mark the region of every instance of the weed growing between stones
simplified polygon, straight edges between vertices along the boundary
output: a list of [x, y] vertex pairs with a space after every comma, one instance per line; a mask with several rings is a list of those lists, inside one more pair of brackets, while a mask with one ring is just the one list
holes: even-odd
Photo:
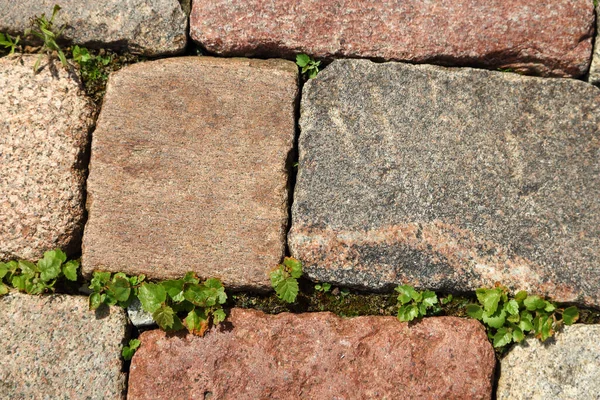
[[59, 46], [56, 41], [60, 36], [66, 27], [66, 24], [57, 29], [54, 25], [54, 19], [61, 7], [55, 3], [51, 17], [49, 21], [43, 12], [40, 17], [36, 16], [32, 19], [30, 28], [25, 31], [25, 36], [33, 35], [42, 41], [41, 53], [33, 67], [34, 73], [38, 71], [40, 63], [44, 53], [49, 56], [56, 52], [63, 66], [67, 69], [68, 65], [67, 60], [64, 53]]
[[571, 325], [579, 319], [579, 312], [576, 307], [558, 308], [556, 304], [534, 295], [528, 295], [526, 291], [519, 291], [514, 298], [509, 298], [507, 288], [501, 285], [491, 289], [480, 288], [475, 291], [479, 304], [468, 304], [466, 310], [468, 315], [483, 322], [487, 329], [488, 335], [495, 348], [501, 348], [513, 342], [522, 342], [528, 332], [533, 332], [542, 342], [553, 336], [562, 324]]
[[305, 79], [311, 79], [316, 77], [319, 71], [319, 67], [321, 63], [320, 61], [316, 61], [311, 57], [306, 54], [298, 54], [296, 57], [296, 64], [301, 68], [301, 72]]
[[418, 291], [409, 285], [403, 285], [395, 288], [398, 293], [398, 301], [400, 305], [398, 312], [397, 317], [400, 322], [409, 322], [417, 318], [421, 318], [430, 315], [438, 314], [441, 310], [440, 304], [447, 304], [451, 301], [453, 296], [451, 294], [439, 301], [436, 293], [432, 291]]
[[275, 269], [270, 272], [270, 277], [271, 283], [279, 298], [289, 303], [295, 302], [299, 291], [298, 279], [302, 276], [302, 264], [299, 260], [290, 257], [286, 257], [281, 265], [280, 263]]
[[125, 273], [95, 272], [89, 287], [93, 292], [89, 298], [89, 304], [90, 310], [95, 310], [103, 305], [118, 305], [126, 308], [135, 298], [139, 299], [144, 311], [151, 313], [154, 320], [161, 329], [168, 331], [177, 331], [186, 328], [192, 334], [203, 336], [210, 324], [217, 325], [225, 320], [226, 316], [222, 306], [227, 300], [225, 290], [220, 280], [215, 278], [207, 279], [204, 283], [200, 283], [193, 272], [188, 272], [182, 279], [161, 281], [156, 283], [145, 282], [145, 275], [129, 277]]
[[79, 267], [79, 262], [74, 260], [68, 261], [66, 254], [59, 249], [45, 252], [44, 257], [35, 263], [26, 260], [12, 261], [5, 263], [0, 263], [0, 296], [7, 294], [10, 286], [29, 294], [41, 294], [55, 291], [55, 285], [62, 280], [77, 281], [77, 271]]
[[13, 37], [8, 34], [0, 33], [0, 46], [4, 47], [4, 49], [8, 49], [8, 55], [10, 55], [14, 53], [16, 49], [21, 47], [18, 45], [20, 38], [20, 36]]
[[121, 354], [124, 360], [127, 361], [131, 360], [136, 351], [139, 347], [141, 343], [139, 339], [130, 339], [128, 345], [123, 347], [122, 352]]

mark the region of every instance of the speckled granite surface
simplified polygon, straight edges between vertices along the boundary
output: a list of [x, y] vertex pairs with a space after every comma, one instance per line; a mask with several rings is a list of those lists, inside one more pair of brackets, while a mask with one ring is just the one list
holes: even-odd
[[32, 55], [0, 58], [0, 260], [16, 258], [37, 259], [46, 251], [58, 247], [69, 252], [79, 251], [83, 214], [83, 188], [87, 164], [85, 151], [89, 140], [88, 133], [94, 122], [94, 106], [81, 89], [77, 76], [61, 67], [59, 62], [48, 65], [44, 57], [41, 71], [34, 75], [32, 68], [38, 56]]
[[0, 399], [123, 399], [126, 376], [121, 372], [122, 366], [120, 355], [122, 344], [128, 335], [127, 320], [123, 310], [115, 307], [99, 319], [94, 312], [89, 311], [86, 297], [60, 295], [44, 296], [35, 296], [12, 293], [0, 298]]
[[574, 325], [567, 326], [552, 339], [545, 344], [534, 338], [529, 338], [522, 344], [515, 346], [501, 362], [501, 374], [497, 391], [498, 400], [519, 399], [599, 399], [600, 392], [600, 325]]

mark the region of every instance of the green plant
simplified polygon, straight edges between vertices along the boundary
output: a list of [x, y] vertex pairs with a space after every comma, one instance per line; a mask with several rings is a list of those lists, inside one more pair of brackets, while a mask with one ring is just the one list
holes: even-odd
[[294, 303], [299, 291], [298, 279], [302, 276], [302, 264], [299, 260], [290, 257], [286, 257], [281, 265], [280, 263], [275, 269], [270, 272], [270, 278], [272, 285], [276, 292], [279, 298], [289, 303]]
[[409, 285], [403, 285], [395, 288], [395, 291], [399, 292], [398, 301], [400, 305], [397, 316], [400, 322], [408, 322], [425, 316], [429, 314], [434, 314], [440, 311], [441, 309], [438, 304], [438, 298], [435, 292], [431, 291], [418, 291]]
[[16, 36], [16, 38], [11, 37], [8, 33], [4, 34], [0, 32], [0, 46], [2, 46], [10, 49], [8, 55], [13, 54], [19, 42], [20, 38], [20, 36]]
[[123, 347], [122, 351], [122, 355], [123, 359], [127, 361], [132, 359], [132, 358], [136, 351], [139, 347], [141, 343], [139, 339], [131, 339], [128, 345]]
[[311, 57], [306, 54], [298, 54], [296, 57], [296, 63], [301, 69], [301, 73], [310, 79], [315, 78], [319, 71], [320, 61], [316, 61]]
[[186, 327], [191, 333], [202, 336], [209, 326], [211, 322], [216, 325], [225, 320], [226, 314], [222, 307], [227, 299], [224, 287], [219, 279], [213, 278], [207, 279], [204, 283], [200, 283], [193, 272], [188, 272], [182, 279], [161, 281], [156, 283], [145, 282], [145, 275], [129, 277], [122, 273], [112, 275], [108, 272], [95, 272], [90, 287], [93, 291], [89, 299], [90, 309], [95, 310], [103, 304], [112, 305], [116, 304], [125, 307], [130, 304], [133, 298], [137, 297], [145, 311], [151, 313], [153, 318], [162, 330], [176, 331]]
[[[57, 30], [54, 25], [54, 20], [58, 12], [61, 8], [59, 5], [55, 4], [53, 8], [53, 12], [49, 21], [43, 13], [40, 17], [34, 16], [31, 22], [31, 27], [25, 31], [25, 36], [32, 35], [38, 38], [42, 41], [42, 53], [50, 54], [56, 52], [63, 66], [68, 67], [67, 59], [56, 41], [60, 36], [66, 27], [66, 25], [64, 25]], [[43, 54], [40, 54], [34, 66], [34, 72], [37, 72]]]
[[[480, 288], [475, 291], [479, 304], [470, 304], [465, 308], [468, 315], [483, 322], [488, 331], [488, 336], [496, 348], [504, 347], [512, 342], [522, 342], [528, 332], [534, 332], [536, 337], [543, 341], [551, 337], [562, 324], [571, 325], [580, 317], [576, 307], [569, 307], [565, 309], [557, 308], [556, 304], [535, 295], [528, 295], [526, 291], [519, 291], [512, 300], [508, 295], [508, 289], [502, 285], [491, 289]], [[559, 313], [563, 319], [558, 317]]]
[[78, 261], [72, 260], [67, 262], [66, 254], [59, 249], [45, 252], [43, 258], [36, 263], [24, 260], [14, 261], [10, 261], [6, 263], [0, 263], [0, 295], [8, 294], [9, 285], [21, 291], [30, 294], [41, 294], [47, 292], [53, 292], [56, 282], [64, 277], [71, 281], [77, 281], [77, 270], [79, 266]]
[[330, 283], [319, 283], [314, 286], [315, 290], [324, 293], [326, 293], [330, 291], [332, 286]]

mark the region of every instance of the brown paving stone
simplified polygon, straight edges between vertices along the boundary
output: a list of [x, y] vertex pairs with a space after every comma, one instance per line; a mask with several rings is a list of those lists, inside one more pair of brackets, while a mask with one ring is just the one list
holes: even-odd
[[128, 389], [128, 400], [145, 399], [211, 398], [220, 399], [427, 399], [490, 399], [492, 390], [492, 378], [495, 366], [495, 356], [482, 325], [476, 321], [451, 317], [428, 318], [413, 324], [401, 323], [394, 317], [360, 317], [344, 319], [329, 313], [320, 313], [267, 315], [255, 310], [233, 309], [224, 326], [210, 331], [203, 337], [188, 335], [168, 335], [159, 330], [144, 332], [141, 336], [142, 343], [132, 361]]
[[281, 60], [220, 59], [207, 57], [186, 57], [136, 64], [111, 75], [93, 140], [88, 189], [89, 219], [85, 230], [82, 262], [85, 275], [97, 270], [122, 271], [161, 279], [179, 277], [192, 270], [202, 277], [219, 277], [230, 287], [266, 287], [270, 285], [267, 272], [283, 258], [287, 217], [287, 161], [294, 139], [294, 114], [297, 90], [297, 68], [292, 62]]
[[292, 57], [298, 53], [307, 53], [316, 57], [354, 57], [464, 66], [480, 66], [490, 68], [509, 68], [528, 73], [555, 76], [580, 76], [586, 73], [590, 60], [594, 27], [594, 13], [592, 0], [514, 1], [490, 0], [425, 1], [421, 0], [396, 1], [344, 0], [323, 1], [319, 0], [194, 0], [190, 21], [190, 33], [192, 38], [208, 50], [217, 54], [241, 56], [272, 56]]

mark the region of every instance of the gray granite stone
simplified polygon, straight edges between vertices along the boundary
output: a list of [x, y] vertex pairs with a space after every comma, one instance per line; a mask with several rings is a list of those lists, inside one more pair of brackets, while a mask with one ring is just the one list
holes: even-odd
[[127, 312], [130, 322], [136, 327], [142, 327], [151, 326], [155, 324], [152, 314], [143, 310], [141, 303], [137, 298], [135, 298], [127, 308]]
[[177, 0], [98, 0], [94, 1], [78, 0], [0, 0], [0, 31], [23, 36], [23, 32], [29, 27], [31, 18], [43, 14], [50, 18], [53, 7], [57, 3], [62, 7], [55, 19], [55, 25], [59, 27], [66, 23], [66, 28], [61, 36], [62, 40], [87, 47], [110, 48], [129, 51], [133, 53], [151, 56], [180, 53], [184, 50], [187, 42], [187, 18]]
[[289, 242], [292, 255], [303, 260], [306, 272], [311, 279], [371, 289], [385, 289], [404, 282], [435, 290], [464, 291], [501, 282], [514, 291], [524, 289], [564, 301], [574, 301], [600, 306], [600, 89], [581, 81], [528, 77], [510, 73], [354, 60], [337, 60], [304, 86], [301, 108], [298, 175], [292, 211], [293, 219]]
[[523, 343], [514, 347], [501, 361], [501, 372], [497, 392], [497, 399], [599, 399], [600, 388], [600, 325], [578, 325], [564, 327], [564, 331], [559, 333], [545, 344], [534, 338], [529, 338]]
[[593, 54], [590, 68], [589, 72], [588, 81], [591, 83], [598, 85], [600, 84], [600, 16], [600, 4], [596, 6], [596, 36], [594, 44]]
[[17, 258], [30, 259], [40, 258], [44, 252], [58, 247], [70, 253], [79, 253], [84, 212], [83, 201], [83, 188], [87, 165], [87, 147], [89, 140], [89, 131], [93, 125], [95, 110], [92, 102], [86, 96], [77, 77], [60, 66], [42, 62], [42, 70], [34, 76], [32, 68], [38, 56], [19, 56], [0, 58], [0, 260]]
[[122, 370], [121, 350], [128, 334], [127, 320], [124, 311], [117, 307], [111, 308], [110, 313], [98, 315], [88, 310], [88, 302], [86, 297], [60, 295], [37, 296], [13, 293], [0, 298], [0, 397], [8, 399], [124, 399], [125, 381], [126, 377]]

